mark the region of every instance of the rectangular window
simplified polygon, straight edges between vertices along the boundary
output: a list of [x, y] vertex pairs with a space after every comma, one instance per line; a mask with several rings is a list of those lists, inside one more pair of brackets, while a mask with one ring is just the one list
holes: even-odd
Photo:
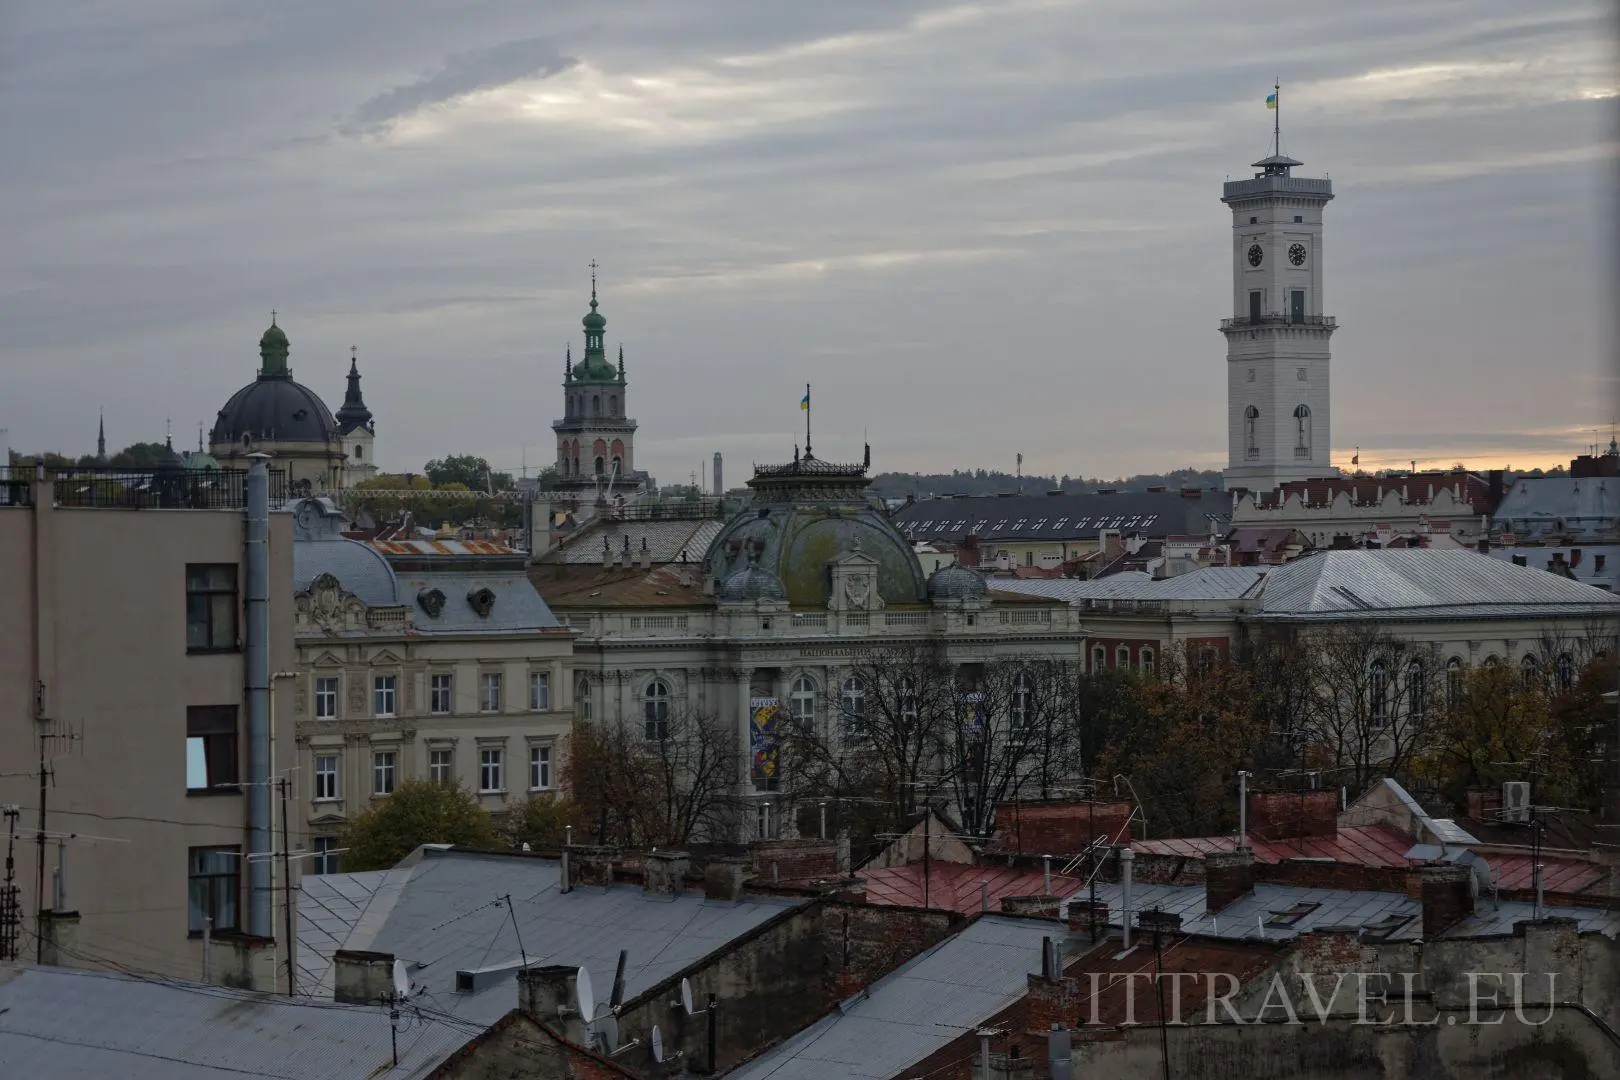
[[503, 791], [503, 760], [504, 754], [501, 749], [487, 747], [480, 750], [479, 791], [486, 793], [497, 793]]
[[380, 796], [391, 795], [396, 786], [397, 758], [394, 751], [374, 752], [373, 767], [373, 794]]
[[236, 931], [239, 927], [240, 869], [240, 849], [236, 847], [195, 847], [188, 850], [188, 931], [200, 935], [206, 927], [213, 932]]
[[337, 837], [315, 837], [312, 842], [312, 874], [339, 874], [339, 857], [336, 851], [338, 844]]
[[499, 712], [501, 708], [502, 677], [500, 673], [485, 673], [481, 675], [480, 694], [480, 710], [486, 712]]
[[1249, 295], [1249, 322], [1256, 323], [1261, 322], [1262, 314], [1263, 294], [1261, 290], [1250, 290]]
[[336, 676], [324, 676], [315, 678], [315, 719], [320, 720], [334, 720], [338, 718], [340, 687], [340, 678]]
[[454, 782], [453, 761], [453, 752], [450, 748], [443, 749], [433, 749], [429, 751], [429, 778], [434, 784], [449, 785]]
[[452, 677], [449, 673], [432, 674], [430, 678], [430, 710], [433, 714], [446, 715], [452, 711], [452, 692], [453, 688]]
[[379, 675], [374, 678], [373, 716], [378, 717], [393, 717], [396, 713], [397, 677], [393, 675]]
[[236, 623], [238, 606], [237, 593], [237, 568], [235, 564], [188, 564], [186, 570], [187, 652], [231, 651], [237, 647]]
[[1305, 290], [1290, 290], [1290, 322], [1294, 324], [1302, 324], [1305, 320]]
[[552, 788], [552, 748], [548, 746], [531, 746], [530, 751], [530, 768], [529, 785], [532, 790], [542, 790]]
[[238, 792], [238, 748], [237, 711], [235, 706], [212, 706], [187, 708], [186, 772], [188, 792]]
[[539, 712], [550, 711], [550, 699], [549, 674], [538, 672], [529, 674], [529, 711]]
[[330, 753], [315, 756], [314, 763], [314, 799], [319, 800], [335, 800], [338, 796], [339, 757]]
[[1032, 566], [1034, 561], [1034, 556], [1032, 551], [1025, 550], [1024, 566]]

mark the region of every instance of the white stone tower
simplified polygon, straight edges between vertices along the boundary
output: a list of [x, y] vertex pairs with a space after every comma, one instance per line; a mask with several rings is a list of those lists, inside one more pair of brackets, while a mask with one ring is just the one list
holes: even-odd
[[1322, 223], [1325, 204], [1333, 198], [1330, 180], [1291, 176], [1291, 171], [1303, 163], [1280, 154], [1280, 141], [1272, 155], [1254, 164], [1255, 178], [1225, 183], [1222, 200], [1233, 213], [1233, 317], [1222, 320], [1221, 329], [1227, 340], [1229, 464], [1224, 474], [1227, 490], [1269, 491], [1284, 482], [1337, 475], [1330, 460], [1329, 340], [1337, 323], [1324, 313]]

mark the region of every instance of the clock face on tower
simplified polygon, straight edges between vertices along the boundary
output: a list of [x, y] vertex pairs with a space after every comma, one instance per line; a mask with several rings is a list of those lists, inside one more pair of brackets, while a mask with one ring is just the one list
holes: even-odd
[[1263, 260], [1263, 250], [1259, 244], [1253, 244], [1248, 248], [1247, 257], [1249, 264], [1253, 267], [1259, 267]]
[[1293, 243], [1289, 249], [1288, 256], [1291, 263], [1295, 266], [1301, 266], [1305, 261], [1307, 255], [1307, 251], [1304, 245], [1300, 243]]

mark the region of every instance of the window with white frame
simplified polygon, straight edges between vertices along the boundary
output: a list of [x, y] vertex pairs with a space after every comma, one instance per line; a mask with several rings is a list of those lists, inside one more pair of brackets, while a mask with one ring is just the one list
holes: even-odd
[[850, 739], [861, 738], [865, 733], [864, 723], [865, 715], [865, 688], [859, 677], [851, 676], [843, 682], [840, 692], [840, 706], [842, 714], [844, 737]]
[[1460, 702], [1464, 688], [1466, 672], [1464, 663], [1460, 657], [1454, 656], [1447, 661], [1446, 668], [1446, 695], [1447, 705], [1454, 707]]
[[1125, 645], [1118, 645], [1115, 651], [1115, 667], [1122, 670], [1127, 669], [1131, 666], [1130, 661], [1130, 648]]
[[1094, 645], [1091, 651], [1091, 666], [1094, 673], [1104, 670], [1106, 666], [1106, 650], [1104, 646], [1100, 645]]
[[649, 741], [663, 741], [669, 737], [670, 692], [667, 684], [661, 680], [656, 679], [649, 683], [644, 693], [644, 738]]
[[504, 751], [497, 747], [485, 747], [480, 749], [479, 774], [479, 791], [485, 793], [497, 793], [504, 790], [503, 783]]
[[790, 712], [799, 730], [810, 731], [814, 729], [816, 704], [816, 691], [814, 683], [806, 676], [801, 675], [795, 679], [790, 688], [789, 700]]
[[397, 780], [397, 754], [392, 751], [378, 751], [373, 753], [373, 794], [380, 796], [391, 795], [395, 789]]
[[529, 786], [531, 790], [546, 790], [552, 788], [552, 746], [548, 745], [531, 745], [529, 755]]
[[480, 710], [484, 712], [499, 712], [502, 707], [502, 674], [497, 672], [486, 672], [481, 674], [480, 683]]
[[432, 783], [443, 785], [450, 785], [454, 783], [454, 767], [453, 750], [449, 748], [434, 748], [429, 750], [429, 778]]
[[453, 676], [449, 673], [438, 673], [430, 675], [430, 710], [433, 714], [442, 715], [452, 713], [453, 703]]
[[576, 715], [581, 719], [589, 721], [592, 717], [592, 688], [588, 676], [581, 675], [576, 684], [575, 706]]
[[1027, 675], [1021, 672], [1015, 676], [1011, 697], [1010, 706], [1011, 729], [1014, 736], [1026, 735], [1034, 724], [1034, 698], [1032, 685]]
[[1388, 671], [1386, 663], [1381, 658], [1373, 661], [1369, 669], [1368, 682], [1368, 714], [1373, 728], [1382, 728], [1388, 722]]
[[1151, 674], [1155, 671], [1155, 654], [1152, 647], [1145, 646], [1139, 649], [1139, 664], [1140, 668], [1143, 672]]
[[531, 672], [529, 678], [529, 710], [535, 712], [550, 711], [550, 689], [549, 674], [544, 672]]
[[1407, 706], [1408, 718], [1412, 720], [1420, 720], [1424, 715], [1427, 705], [1427, 688], [1424, 665], [1420, 659], [1412, 658], [1406, 666], [1407, 694]]
[[899, 710], [902, 721], [909, 730], [914, 730], [919, 716], [919, 699], [916, 679], [910, 675], [903, 675], [898, 682], [899, 696]]
[[397, 675], [379, 675], [374, 677], [373, 712], [374, 717], [392, 717], [396, 715], [397, 692]]
[[313, 854], [311, 872], [317, 875], [339, 873], [338, 841], [336, 837], [326, 836], [312, 838], [312, 848]]
[[314, 715], [317, 720], [334, 720], [338, 718], [340, 691], [340, 676], [319, 676], [314, 679]]
[[317, 754], [314, 759], [314, 798], [319, 801], [324, 800], [336, 800], [339, 796], [339, 757], [335, 754]]

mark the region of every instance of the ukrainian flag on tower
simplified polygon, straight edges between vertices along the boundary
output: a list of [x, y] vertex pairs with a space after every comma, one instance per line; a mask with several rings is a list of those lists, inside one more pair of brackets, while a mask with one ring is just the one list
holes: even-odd
[[1277, 109], [1278, 105], [1277, 100], [1277, 94], [1275, 91], [1266, 97], [1266, 107], [1273, 110]]
[[810, 393], [807, 385], [807, 391], [800, 403], [800, 407], [802, 411], [807, 411], [810, 406]]

